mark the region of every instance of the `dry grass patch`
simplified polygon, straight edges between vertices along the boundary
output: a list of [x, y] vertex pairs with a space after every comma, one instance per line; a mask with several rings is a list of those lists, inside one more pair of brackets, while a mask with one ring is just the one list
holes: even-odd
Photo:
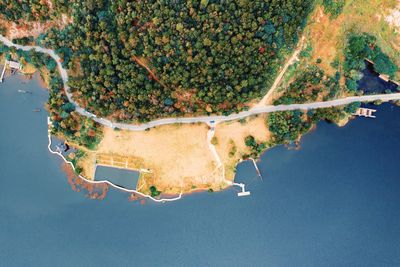
[[400, 39], [399, 33], [396, 33], [396, 28], [388, 23], [385, 18], [396, 8], [399, 2], [398, 0], [371, 0], [367, 1], [361, 0], [351, 0], [353, 1], [348, 1], [344, 9], [343, 14], [345, 17], [344, 29], [349, 30], [353, 28], [363, 32], [367, 32], [372, 34], [378, 39], [378, 43], [382, 50], [400, 65], [400, 50], [393, 44], [398, 44]]
[[[206, 190], [211, 188], [215, 191], [225, 189], [227, 185], [222, 174], [222, 168], [217, 168], [217, 164], [210, 150], [207, 138], [208, 126], [204, 124], [196, 124], [192, 125], [171, 125], [154, 128], [149, 131], [118, 131], [108, 128], [104, 128], [104, 136], [96, 151], [85, 151], [87, 156], [79, 161], [79, 166], [83, 168], [83, 176], [93, 180], [95, 162], [105, 165], [122, 167], [126, 166], [130, 169], [148, 169], [150, 173], [143, 172], [138, 183], [138, 190], [144, 193], [149, 193], [149, 187], [154, 185], [164, 193], [176, 194], [182, 192], [186, 193], [196, 190]], [[249, 118], [243, 122], [236, 121], [219, 124], [216, 127], [214, 139], [217, 151], [225, 168], [225, 178], [232, 181], [234, 177], [236, 164], [241, 160], [243, 155], [250, 152], [249, 148], [245, 146], [244, 140], [246, 136], [251, 135], [255, 137], [258, 142], [267, 142], [270, 136], [266, 121], [266, 114]], [[236, 152], [230, 156], [233, 146], [237, 147]]]
[[21, 73], [25, 75], [32, 75], [36, 72], [36, 68], [31, 64], [27, 63], [25, 63], [22, 68]]
[[81, 175], [87, 179], [92, 180], [94, 180], [95, 172], [95, 164], [96, 158], [95, 153], [91, 153], [87, 151], [85, 151], [85, 156], [81, 159], [79, 160], [78, 165], [78, 166], [82, 168], [82, 172]]
[[341, 56], [338, 52], [338, 48], [342, 46], [341, 27], [343, 23], [344, 17], [340, 16], [334, 20], [330, 20], [329, 15], [324, 14], [323, 7], [318, 7], [315, 12], [312, 18], [310, 23], [309, 28], [310, 39], [313, 50], [311, 61], [315, 63], [319, 57], [322, 61], [319, 65], [326, 73], [330, 75], [334, 75], [336, 71], [331, 65], [337, 56]]
[[[270, 138], [270, 133], [266, 123], [266, 115], [258, 115], [260, 116], [247, 118], [243, 123], [237, 121], [222, 123], [216, 126], [215, 136], [217, 141], [216, 148], [221, 160], [225, 167], [226, 179], [233, 180], [235, 175], [235, 169], [237, 164], [242, 158], [244, 154], [250, 153], [249, 148], [245, 146], [244, 139], [250, 135], [254, 136], [257, 141], [262, 142], [267, 142]], [[232, 153], [235, 149], [236, 153]]]
[[395, 26], [389, 24], [386, 18], [391, 15], [398, 4], [398, 0], [347, 0], [342, 13], [335, 19], [331, 19], [329, 15], [324, 14], [323, 7], [317, 7], [306, 29], [308, 31], [310, 40], [313, 48], [313, 52], [311, 60], [315, 63], [318, 58], [323, 59], [319, 65], [326, 73], [332, 75], [336, 71], [331, 65], [337, 56], [343, 62], [343, 50], [345, 46], [347, 33], [351, 31], [370, 33], [376, 37], [379, 45], [385, 53], [389, 55], [399, 66], [400, 64], [400, 35]]
[[182, 187], [186, 191], [203, 186], [215, 187], [217, 183], [221, 182], [220, 175], [214, 175], [216, 164], [212, 154], [209, 149], [207, 142], [207, 136], [208, 126], [201, 124], [194, 125], [179, 125], [165, 126], [154, 128], [149, 131], [142, 131], [138, 132], [130, 131], [118, 131], [108, 128], [104, 128], [104, 137], [95, 153], [111, 155], [115, 157], [121, 156], [126, 159], [132, 158], [142, 163], [140, 168], [146, 169], [150, 169], [152, 173], [152, 181], [146, 174], [146, 181], [141, 181], [140, 184], [147, 184], [142, 191], [146, 191], [146, 188], [152, 185], [156, 185], [157, 189], [166, 193], [179, 193]]

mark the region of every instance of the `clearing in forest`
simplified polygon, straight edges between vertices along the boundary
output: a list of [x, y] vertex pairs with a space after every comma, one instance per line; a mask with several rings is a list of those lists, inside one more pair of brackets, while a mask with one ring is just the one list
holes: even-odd
[[[376, 37], [379, 45], [385, 53], [400, 66], [400, 47], [397, 45], [400, 41], [400, 35], [394, 26], [389, 24], [386, 18], [392, 14], [398, 4], [398, 0], [371, 0], [367, 1], [361, 0], [347, 0], [340, 15], [336, 18], [332, 18], [329, 14], [325, 14], [323, 7], [316, 8], [306, 29], [309, 34], [310, 42], [312, 46], [312, 57], [311, 61], [315, 63], [319, 57], [322, 61], [318, 64], [327, 74], [332, 75], [337, 71], [331, 64], [337, 57], [342, 63], [344, 59], [343, 50], [345, 47], [347, 34], [352, 31], [360, 33], [366, 32]], [[399, 78], [400, 73], [396, 74]]]

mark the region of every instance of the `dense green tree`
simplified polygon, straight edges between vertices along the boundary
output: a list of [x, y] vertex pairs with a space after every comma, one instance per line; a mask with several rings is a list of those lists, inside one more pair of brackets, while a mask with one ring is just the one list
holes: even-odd
[[295, 72], [296, 79], [288, 85], [283, 95], [274, 101], [274, 105], [285, 104], [302, 103], [316, 101], [319, 96], [323, 96], [325, 100], [331, 99], [335, 97], [340, 90], [340, 74], [338, 71], [333, 77], [325, 75], [323, 70], [316, 66], [312, 65], [304, 68], [300, 68]]
[[311, 125], [309, 121], [303, 119], [303, 112], [297, 110], [294, 111], [290, 111], [276, 112], [269, 114], [268, 118], [268, 122], [269, 128], [274, 138], [274, 142], [278, 144], [284, 143], [288, 143], [296, 141], [300, 136], [302, 134], [306, 132], [310, 129]]
[[344, 6], [345, 4], [345, 0], [323, 0], [322, 5], [323, 3], [325, 13], [327, 13], [331, 14], [331, 18], [335, 18], [341, 14]]
[[40, 44], [54, 48], [63, 59], [63, 64], [79, 75], [70, 79], [70, 87], [78, 94], [83, 105], [100, 116], [111, 116], [120, 121], [133, 120], [145, 121], [161, 115], [175, 116], [187, 113], [203, 113], [210, 112], [227, 114], [241, 110], [245, 107], [247, 101], [261, 96], [270, 86], [279, 67], [283, 61], [284, 52], [296, 45], [299, 34], [313, 5], [313, 0], [228, 1], [164, 1], [160, 0], [138, 1], [82, 1], [74, 0], [69, 2], [68, 7], [75, 22], [62, 30], [54, 29], [38, 39]]
[[346, 86], [351, 91], [355, 91], [357, 88], [357, 83], [362, 77], [361, 72], [365, 67], [365, 59], [368, 59], [374, 62], [374, 69], [379, 73], [389, 75], [392, 79], [398, 70], [398, 68], [394, 62], [385, 54], [383, 52], [378, 45], [375, 37], [365, 33], [361, 34], [350, 33], [345, 51], [344, 74], [346, 78]]
[[[62, 12], [66, 12], [68, 4], [66, 0], [62, 1], [58, 0], [47, 1], [37, 0], [2, 0], [0, 3], [0, 15], [4, 16], [8, 20], [18, 23], [22, 21], [44, 21], [49, 20], [52, 16], [56, 17]], [[49, 9], [51, 5], [53, 8]]]

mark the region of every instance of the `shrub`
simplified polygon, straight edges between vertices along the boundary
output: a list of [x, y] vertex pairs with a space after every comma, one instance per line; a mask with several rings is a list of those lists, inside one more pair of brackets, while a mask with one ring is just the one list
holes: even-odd
[[156, 187], [157, 186], [152, 185], [154, 186], [150, 186], [150, 192], [152, 197], [156, 197], [160, 195], [161, 193], [161, 191], [158, 191]]
[[345, 2], [344, 0], [323, 0], [323, 4], [325, 13], [329, 13], [331, 16], [331, 18], [335, 18], [339, 16], [342, 12]]

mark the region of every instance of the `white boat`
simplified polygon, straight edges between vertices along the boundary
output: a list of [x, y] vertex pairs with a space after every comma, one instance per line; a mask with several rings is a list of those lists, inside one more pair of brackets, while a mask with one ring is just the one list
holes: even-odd
[[18, 92], [21, 93], [27, 94], [27, 93], [31, 94], [32, 92], [24, 90], [19, 89]]

